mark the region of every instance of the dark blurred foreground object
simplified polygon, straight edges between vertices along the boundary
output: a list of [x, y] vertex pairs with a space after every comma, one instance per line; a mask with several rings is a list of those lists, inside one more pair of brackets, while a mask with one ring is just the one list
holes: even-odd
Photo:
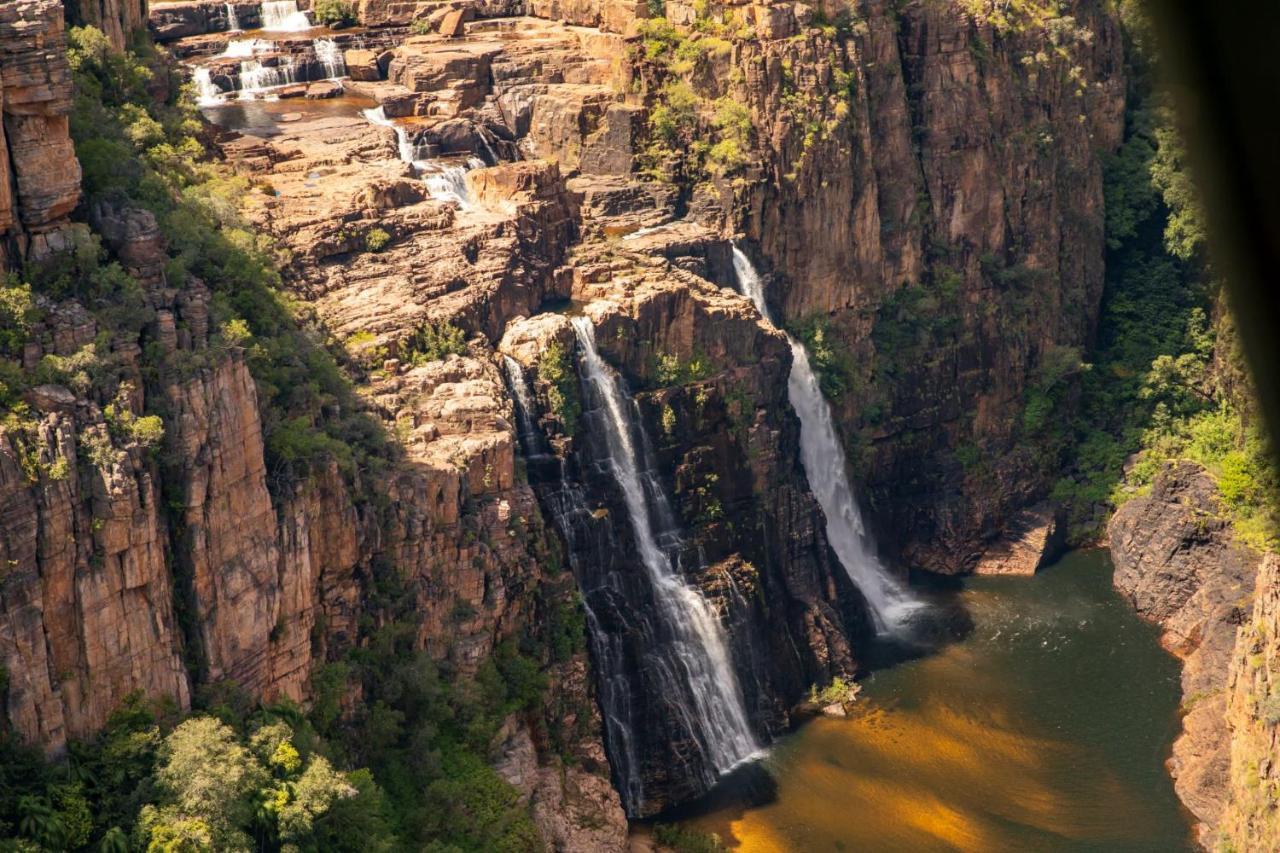
[[1147, 0], [1146, 7], [1157, 34], [1163, 73], [1175, 97], [1178, 120], [1206, 208], [1206, 218], [1215, 266], [1221, 269], [1274, 449], [1280, 447], [1280, 57], [1280, 5], [1274, 0]]

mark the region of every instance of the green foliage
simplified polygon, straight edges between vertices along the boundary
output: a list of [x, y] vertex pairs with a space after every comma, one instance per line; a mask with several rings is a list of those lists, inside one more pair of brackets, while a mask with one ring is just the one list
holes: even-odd
[[688, 360], [681, 359], [676, 353], [659, 353], [654, 356], [651, 370], [652, 380], [651, 385], [655, 388], [664, 388], [704, 380], [714, 374], [715, 370], [709, 359], [700, 353], [695, 352]]
[[365, 235], [366, 248], [371, 252], [381, 252], [391, 241], [391, 235], [386, 231], [380, 228], [374, 228]]
[[564, 434], [570, 436], [575, 434], [581, 411], [580, 393], [576, 371], [571, 359], [571, 353], [557, 341], [552, 340], [539, 356], [538, 377], [548, 384], [547, 399], [551, 411], [559, 421]]
[[811, 365], [817, 376], [824, 396], [835, 401], [854, 387], [855, 373], [852, 360], [831, 328], [827, 316], [815, 315], [794, 325], [789, 331], [803, 342]]
[[846, 705], [855, 701], [860, 691], [860, 685], [855, 682], [836, 676], [829, 685], [821, 689], [815, 685], [811, 686], [809, 699], [811, 703], [824, 706], [834, 704]]
[[429, 35], [436, 31], [434, 26], [431, 21], [425, 18], [418, 18], [413, 21], [410, 26], [410, 32], [414, 35]]
[[[211, 162], [199, 140], [201, 125], [189, 87], [182, 87], [172, 62], [147, 48], [123, 53], [112, 51], [101, 31], [73, 27], [68, 36], [76, 92], [70, 127], [83, 170], [87, 200], [144, 208], [154, 214], [171, 252], [165, 273], [169, 286], [181, 288], [197, 277], [213, 290], [212, 326], [220, 331], [207, 351], [167, 354], [153, 345], [145, 351], [144, 375], [150, 379], [183, 380], [199, 367], [215, 365], [229, 347], [242, 347], [259, 391], [273, 489], [303, 476], [314, 466], [333, 458], [351, 475], [357, 466], [379, 470], [390, 452], [385, 436], [364, 409], [314, 329], [308, 327], [307, 309], [282, 296], [274, 246], [241, 217], [240, 207], [251, 185]], [[108, 329], [140, 331], [152, 318], [148, 302], [140, 287], [115, 263], [106, 263], [95, 239], [27, 273], [33, 291], [81, 298]], [[110, 361], [85, 372], [89, 379], [112, 376]], [[155, 440], [154, 421], [143, 421], [141, 438]], [[165, 101], [152, 100], [151, 88], [168, 93]]]
[[345, 0], [315, 0], [312, 6], [313, 19], [316, 24], [334, 27], [352, 26], [358, 24], [358, 18], [354, 4]]
[[440, 323], [425, 323], [406, 339], [402, 346], [407, 361], [415, 366], [421, 366], [428, 363], [445, 359], [450, 355], [465, 355], [467, 350], [464, 332], [447, 321]]

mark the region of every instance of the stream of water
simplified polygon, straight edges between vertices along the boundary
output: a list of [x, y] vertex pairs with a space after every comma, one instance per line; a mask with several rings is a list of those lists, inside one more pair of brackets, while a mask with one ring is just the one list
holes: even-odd
[[[831, 412], [804, 346], [788, 334], [793, 359], [788, 384], [789, 400], [801, 423], [801, 456], [810, 488], [825, 514], [827, 538], [844, 568], [865, 598], [878, 632], [883, 634], [902, 635], [908, 632], [912, 616], [922, 609], [922, 603], [891, 575], [878, 558], [866, 532], [860, 508], [847, 473], [847, 461]], [[734, 244], [732, 260], [741, 291], [753, 302], [763, 317], [776, 326], [767, 303], [762, 280], [746, 255]]]
[[942, 594], [934, 606], [967, 610], [971, 629], [933, 654], [878, 670], [862, 681], [863, 690], [849, 719], [819, 719], [777, 742], [752, 776], [733, 780], [703, 805], [709, 810], [689, 822], [697, 828], [717, 833], [730, 849], [760, 853], [779, 851], [968, 851], [991, 853], [1034, 851], [1105, 851], [1109, 853], [1172, 853], [1192, 849], [1189, 824], [1163, 765], [1178, 727], [1179, 667], [1159, 646], [1155, 628], [1140, 621], [1110, 585], [1111, 563], [1104, 551], [1074, 552], [1033, 578], [971, 578], [960, 591]]
[[678, 528], [664, 490], [653, 474], [654, 465], [632, 402], [614, 371], [601, 358], [595, 346], [594, 331], [589, 319], [580, 315], [572, 320], [579, 344], [587, 405], [601, 412], [600, 423], [609, 450], [608, 467], [620, 490], [633, 531], [638, 569], [644, 571], [653, 595], [659, 645], [648, 650], [655, 668], [664, 674], [662, 701], [681, 718], [715, 775], [721, 775], [757, 754], [760, 750], [749, 725], [723, 627], [716, 613], [701, 594], [685, 583], [676, 563]]

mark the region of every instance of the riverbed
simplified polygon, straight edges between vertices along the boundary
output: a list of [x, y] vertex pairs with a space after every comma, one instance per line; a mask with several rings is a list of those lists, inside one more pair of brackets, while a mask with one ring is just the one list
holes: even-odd
[[1158, 644], [1156, 629], [1141, 622], [1110, 586], [1111, 566], [1105, 551], [1074, 552], [1032, 578], [970, 578], [954, 589], [934, 592], [935, 607], [966, 612], [971, 627], [929, 653], [883, 667], [865, 678], [853, 713], [846, 719], [819, 718], [780, 740], [754, 770], [722, 786], [688, 826], [717, 834], [729, 850], [756, 851], [1158, 851], [1192, 850], [1190, 825], [1163, 766], [1179, 724], [1179, 666]]

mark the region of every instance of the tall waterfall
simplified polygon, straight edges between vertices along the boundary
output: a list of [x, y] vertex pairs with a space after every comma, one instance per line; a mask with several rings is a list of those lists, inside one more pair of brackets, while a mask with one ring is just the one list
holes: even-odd
[[760, 749], [750, 728], [723, 629], [715, 610], [680, 576], [676, 562], [679, 543], [678, 529], [664, 491], [653, 472], [652, 458], [640, 423], [620, 379], [602, 359], [595, 346], [594, 329], [586, 316], [572, 319], [581, 351], [581, 362], [587, 402], [600, 408], [609, 472], [621, 491], [634, 536], [637, 555], [652, 592], [655, 612], [645, 615], [655, 622], [656, 647], [646, 650], [662, 680], [662, 700], [681, 721], [702, 752], [709, 769], [717, 776], [754, 755]]
[[304, 31], [312, 28], [312, 24], [306, 13], [299, 10], [297, 6], [296, 0], [268, 0], [261, 5], [262, 29], [267, 31], [288, 32]]
[[[811, 489], [826, 517], [827, 538], [846, 571], [867, 601], [878, 633], [898, 634], [904, 627], [912, 614], [924, 605], [888, 573], [875, 554], [865, 529], [860, 509], [847, 474], [847, 461], [827, 403], [803, 345], [788, 334], [793, 360], [788, 383], [789, 400], [801, 423], [801, 457]], [[741, 290], [756, 306], [763, 317], [776, 326], [767, 305], [762, 282], [747, 256], [734, 244], [733, 263]]]
[[237, 10], [235, 4], [229, 2], [225, 4], [226, 15], [228, 20], [228, 31], [239, 31], [242, 29], [239, 23]]
[[[617, 786], [626, 807], [635, 814], [643, 800], [643, 784], [632, 710], [635, 699], [628, 676], [628, 652], [621, 632], [608, 631], [592, 603], [604, 598], [605, 606], [621, 597], [606, 566], [620, 550], [608, 520], [592, 512], [582, 486], [569, 477], [562, 459], [553, 455], [545, 436], [533, 420], [535, 408], [522, 365], [512, 357], [504, 356], [507, 378], [513, 393], [520, 443], [531, 483], [555, 484], [538, 490], [566, 541], [569, 560], [580, 585], [589, 639], [599, 682], [599, 696], [611, 767], [617, 775]], [[646, 641], [647, 649], [657, 645]]]

